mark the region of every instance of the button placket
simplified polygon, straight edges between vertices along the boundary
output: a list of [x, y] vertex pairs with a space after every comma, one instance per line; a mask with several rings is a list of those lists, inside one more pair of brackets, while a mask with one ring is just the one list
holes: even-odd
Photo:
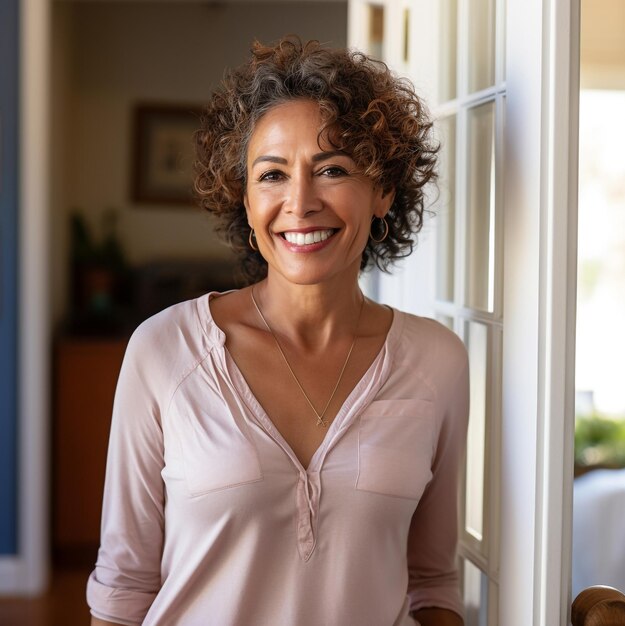
[[314, 549], [316, 543], [315, 528], [317, 516], [319, 499], [319, 490], [316, 486], [318, 473], [313, 474], [314, 478], [304, 472], [300, 474], [297, 487], [297, 528], [298, 550], [302, 559], [306, 561], [310, 558]]

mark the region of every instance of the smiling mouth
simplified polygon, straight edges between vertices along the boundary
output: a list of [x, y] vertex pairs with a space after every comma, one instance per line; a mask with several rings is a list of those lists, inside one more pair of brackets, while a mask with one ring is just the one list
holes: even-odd
[[292, 244], [300, 246], [309, 245], [327, 240], [339, 229], [323, 229], [321, 230], [311, 231], [306, 233], [296, 232], [284, 232], [280, 234], [286, 241]]

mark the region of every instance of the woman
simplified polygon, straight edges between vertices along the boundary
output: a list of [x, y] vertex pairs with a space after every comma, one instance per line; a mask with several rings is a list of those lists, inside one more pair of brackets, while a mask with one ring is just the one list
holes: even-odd
[[238, 291], [215, 293], [171, 307], [141, 325], [130, 341], [117, 389], [106, 480], [101, 550], [87, 589], [93, 624], [332, 626], [363, 624], [456, 626], [462, 623], [455, 562], [457, 473], [466, 429], [468, 394], [466, 353], [458, 338], [438, 323], [396, 311], [365, 298], [358, 287], [359, 271], [376, 262], [381, 268], [412, 250], [412, 237], [422, 224], [423, 186], [434, 177], [435, 152], [424, 107], [409, 85], [393, 77], [385, 66], [356, 53], [285, 39], [272, 48], [256, 44], [248, 64], [229, 74], [211, 100], [198, 137], [197, 189], [202, 205], [221, 219], [221, 228], [233, 246], [241, 252], [251, 285]]

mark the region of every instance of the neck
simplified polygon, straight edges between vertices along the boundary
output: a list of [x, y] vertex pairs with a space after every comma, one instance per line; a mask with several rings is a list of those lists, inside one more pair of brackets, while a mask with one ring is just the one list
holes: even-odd
[[257, 302], [274, 333], [294, 344], [315, 352], [324, 350], [341, 339], [351, 340], [354, 336], [356, 324], [364, 297], [358, 285], [357, 276], [346, 287], [345, 280], [324, 282], [323, 284], [301, 285], [290, 283], [280, 276], [270, 274], [266, 279], [254, 286], [254, 294]]

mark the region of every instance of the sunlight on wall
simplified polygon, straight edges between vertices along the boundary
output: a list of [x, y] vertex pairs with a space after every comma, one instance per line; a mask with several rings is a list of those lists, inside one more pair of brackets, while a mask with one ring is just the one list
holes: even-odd
[[625, 91], [582, 90], [580, 97], [579, 224], [576, 385], [578, 398], [577, 413], [586, 413], [593, 410], [610, 415], [625, 417], [625, 286], [625, 133]]

